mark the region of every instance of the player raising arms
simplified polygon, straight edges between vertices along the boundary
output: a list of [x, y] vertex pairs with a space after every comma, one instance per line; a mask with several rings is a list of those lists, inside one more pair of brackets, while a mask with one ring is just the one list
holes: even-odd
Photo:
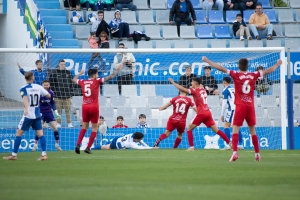
[[177, 148], [181, 142], [182, 140], [182, 135], [184, 132], [186, 124], [187, 113], [188, 113], [190, 107], [193, 107], [193, 109], [197, 112], [196, 108], [195, 106], [194, 108], [194, 104], [190, 98], [186, 96], [185, 92], [180, 91], [178, 96], [173, 98], [166, 104], [162, 107], [158, 109], [161, 111], [164, 110], [170, 106], [173, 105], [173, 113], [169, 118], [166, 129], [165, 133], [161, 134], [159, 138], [155, 141], [154, 147], [158, 147], [159, 143], [170, 135], [174, 129], [177, 129], [178, 134], [174, 144], [173, 148]]
[[114, 78], [121, 69], [124, 64], [120, 64], [116, 71], [110, 74], [110, 76], [103, 78], [98, 78], [98, 69], [89, 69], [88, 72], [89, 80], [80, 80], [77, 78], [85, 72], [82, 71], [77, 75], [73, 78], [73, 82], [78, 84], [81, 86], [83, 95], [82, 114], [82, 128], [78, 136], [77, 145], [76, 143], [75, 152], [80, 155], [80, 145], [87, 130], [91, 120], [92, 126], [92, 132], [90, 135], [88, 145], [84, 152], [88, 154], [92, 154], [90, 149], [93, 143], [96, 136], [98, 127], [99, 109], [98, 94], [99, 96], [99, 88], [101, 83], [108, 81]]
[[43, 134], [42, 127], [41, 117], [40, 112], [40, 99], [41, 95], [45, 96], [50, 99], [51, 95], [41, 86], [36, 84], [33, 84], [34, 80], [34, 76], [32, 72], [25, 72], [25, 79], [27, 84], [20, 89], [20, 93], [22, 97], [24, 105], [24, 113], [22, 118], [18, 126], [14, 143], [14, 149], [11, 155], [3, 158], [3, 159], [8, 160], [17, 160], [17, 152], [18, 152], [22, 137], [25, 131], [28, 131], [31, 126], [35, 130], [36, 134], [39, 138], [41, 143], [42, 153], [41, 157], [38, 160], [40, 161], [48, 159], [46, 152], [46, 140]]
[[230, 141], [226, 135], [225, 134], [225, 133], [218, 129], [212, 117], [212, 115], [207, 104], [207, 95], [206, 91], [203, 86], [202, 83], [201, 79], [198, 77], [193, 77], [192, 80], [192, 88], [188, 89], [185, 88], [174, 82], [173, 78], [169, 78], [169, 81], [177, 88], [181, 91], [192, 95], [197, 108], [197, 114], [189, 125], [188, 128], [187, 134], [190, 147], [189, 147], [188, 151], [194, 151], [194, 144], [192, 130], [198, 126], [202, 123], [203, 123], [208, 127], [209, 127], [217, 134], [229, 145]]
[[216, 69], [225, 73], [226, 73], [232, 77], [234, 81], [235, 93], [235, 102], [236, 107], [233, 119], [233, 126], [232, 143], [233, 153], [229, 161], [232, 162], [238, 159], [238, 152], [237, 154], [238, 146], [238, 134], [239, 130], [242, 125], [244, 120], [246, 120], [252, 139], [252, 143], [254, 147], [255, 155], [255, 161], [260, 161], [261, 157], [259, 151], [258, 137], [257, 137], [255, 129], [256, 122], [256, 118], [254, 104], [254, 92], [256, 80], [261, 77], [261, 78], [271, 73], [277, 69], [283, 62], [279, 59], [276, 64], [269, 68], [264, 71], [248, 72], [248, 60], [245, 58], [241, 58], [238, 62], [238, 67], [239, 71], [229, 70], [218, 64], [208, 59], [207, 57], [203, 56], [202, 59], [203, 61], [208, 63]]

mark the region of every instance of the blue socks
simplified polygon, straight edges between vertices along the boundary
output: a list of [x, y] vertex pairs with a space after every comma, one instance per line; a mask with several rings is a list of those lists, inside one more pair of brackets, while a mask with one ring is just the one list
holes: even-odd
[[36, 134], [35, 136], [35, 140], [38, 141], [39, 139], [39, 138]]
[[57, 131], [58, 132], [54, 132], [54, 137], [56, 141], [59, 140], [59, 132]]
[[239, 142], [238, 140], [239, 144], [239, 145], [243, 145], [243, 138], [240, 130], [238, 134], [239, 134]]
[[226, 128], [225, 127], [224, 132], [229, 139], [231, 138], [230, 129], [231, 128]]
[[17, 152], [18, 152], [22, 137], [23, 136], [16, 136], [15, 140], [13, 153], [17, 154]]
[[44, 136], [45, 135], [42, 136], [39, 138], [40, 140], [42, 151], [44, 151], [45, 153], [46, 149], [46, 140]]

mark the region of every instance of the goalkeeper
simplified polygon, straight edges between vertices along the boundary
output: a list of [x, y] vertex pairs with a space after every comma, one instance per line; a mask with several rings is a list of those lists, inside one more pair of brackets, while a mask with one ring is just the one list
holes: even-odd
[[[44, 80], [42, 84], [43, 88], [49, 92], [51, 96], [51, 98], [47, 98], [46, 96], [41, 96], [40, 101], [40, 110], [43, 123], [44, 122], [49, 123], [54, 133], [55, 143], [55, 147], [58, 151], [62, 151], [61, 147], [59, 145], [59, 133], [57, 128], [57, 124], [54, 116], [52, 110], [52, 108], [56, 117], [56, 118], [60, 119], [61, 117], [56, 109], [56, 107], [54, 99], [54, 93], [50, 88], [50, 83], [48, 80]], [[36, 135], [35, 139], [35, 143], [34, 146], [32, 150], [33, 152], [37, 150], [38, 146], [38, 141], [39, 139]]]

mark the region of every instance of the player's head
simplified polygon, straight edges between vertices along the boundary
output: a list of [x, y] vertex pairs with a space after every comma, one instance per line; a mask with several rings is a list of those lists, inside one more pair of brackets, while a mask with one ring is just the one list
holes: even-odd
[[146, 121], [146, 115], [144, 114], [140, 114], [139, 116], [139, 120], [141, 124], [144, 124]]
[[119, 125], [123, 125], [124, 120], [123, 116], [118, 116], [117, 119], [117, 124]]
[[102, 125], [104, 122], [105, 121], [103, 116], [99, 116], [99, 120], [98, 121], [99, 125]]
[[201, 78], [197, 77], [193, 77], [192, 80], [192, 87], [195, 88], [199, 87], [202, 83], [202, 82]]
[[190, 76], [192, 72], [192, 69], [190, 65], [187, 65], [185, 68], [185, 74], [186, 76]]
[[31, 72], [26, 72], [24, 76], [25, 76], [25, 79], [27, 83], [31, 83], [34, 82], [34, 74]]
[[227, 76], [223, 78], [223, 86], [225, 87], [231, 84], [231, 78]]
[[143, 133], [139, 132], [135, 132], [133, 135], [133, 141], [135, 142], [139, 142], [143, 139], [144, 135]]
[[179, 95], [181, 96], [185, 96], [188, 95], [184, 92], [179, 90]]
[[42, 70], [43, 66], [43, 64], [42, 60], [36, 60], [35, 64], [38, 70]]
[[64, 68], [65, 70], [65, 62], [62, 58], [61, 61], [60, 59], [58, 65], [59, 69], [63, 70]]
[[256, 69], [256, 71], [263, 71], [264, 69], [264, 67], [262, 66], [258, 66]]
[[47, 90], [50, 88], [50, 81], [48, 80], [44, 80], [42, 83], [43, 88]]
[[237, 14], [236, 17], [237, 22], [241, 22], [242, 20], [242, 15], [241, 14]]
[[205, 66], [204, 68], [205, 76], [210, 76], [211, 72], [211, 66]]
[[94, 68], [93, 69], [89, 69], [88, 72], [89, 79], [90, 78], [98, 78], [98, 70]]
[[245, 58], [241, 58], [238, 62], [238, 67], [240, 71], [245, 72], [248, 70], [248, 60]]

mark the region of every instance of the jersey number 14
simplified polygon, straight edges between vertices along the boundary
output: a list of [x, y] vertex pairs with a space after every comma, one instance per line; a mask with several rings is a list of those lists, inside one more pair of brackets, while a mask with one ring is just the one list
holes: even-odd
[[180, 113], [183, 114], [185, 113], [186, 105], [187, 104], [181, 104], [181, 106], [178, 102], [176, 105], [176, 110], [175, 108], [176, 113]]

